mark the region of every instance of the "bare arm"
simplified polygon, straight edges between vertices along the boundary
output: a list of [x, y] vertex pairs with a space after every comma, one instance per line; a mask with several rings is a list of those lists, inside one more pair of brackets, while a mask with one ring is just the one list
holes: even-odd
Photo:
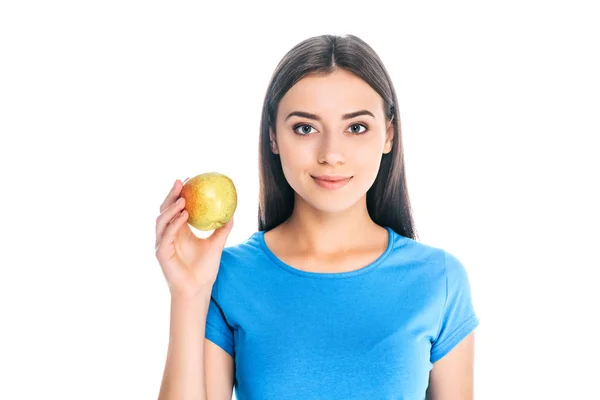
[[233, 395], [234, 373], [234, 360], [226, 351], [208, 339], [205, 339], [205, 356], [206, 382], [207, 398], [210, 400], [231, 400]]
[[232, 394], [234, 367], [233, 359], [228, 353], [205, 338], [206, 319], [210, 300], [210, 293], [193, 300], [171, 296], [171, 307], [170, 336], [166, 363], [158, 400], [231, 400]]
[[474, 398], [474, 333], [472, 332], [460, 342], [457, 346], [441, 359], [436, 362], [430, 372], [429, 385], [426, 395], [426, 400], [470, 400]]
[[192, 232], [188, 223], [189, 215], [185, 205], [186, 198], [181, 196], [183, 186], [177, 179], [160, 208], [160, 213], [156, 220], [156, 232], [155, 253], [167, 281], [171, 296], [170, 333], [166, 363], [157, 400], [231, 400], [231, 387], [233, 372], [233, 360], [224, 350], [220, 352], [205, 344], [206, 324], [213, 288], [220, 266], [220, 259], [228, 236], [233, 226], [233, 217], [224, 225], [214, 230], [208, 238], [199, 238]]
[[170, 335], [165, 369], [158, 399], [163, 400], [187, 399], [192, 400], [207, 400], [205, 378], [204, 355], [204, 340], [206, 320], [210, 298], [210, 293], [193, 300], [171, 296], [171, 303]]

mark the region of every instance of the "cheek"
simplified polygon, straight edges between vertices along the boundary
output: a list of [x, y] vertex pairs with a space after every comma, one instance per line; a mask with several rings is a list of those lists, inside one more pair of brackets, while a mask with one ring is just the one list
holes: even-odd
[[310, 163], [313, 152], [310, 143], [303, 143], [299, 141], [283, 140], [278, 145], [280, 153], [280, 159], [284, 168], [291, 169], [306, 168]]
[[299, 191], [302, 185], [302, 179], [304, 172], [310, 169], [310, 149], [304, 144], [288, 140], [285, 140], [278, 142], [279, 155], [284, 176], [289, 184], [295, 191]]
[[381, 163], [382, 153], [382, 146], [374, 143], [365, 144], [361, 147], [353, 152], [351, 166], [352, 164], [352, 170], [361, 175], [361, 180], [372, 181], [376, 178]]
[[351, 157], [352, 163], [358, 166], [366, 168], [378, 164], [381, 158], [383, 146], [379, 141], [372, 140], [370, 141], [365, 141], [353, 147], [353, 151]]

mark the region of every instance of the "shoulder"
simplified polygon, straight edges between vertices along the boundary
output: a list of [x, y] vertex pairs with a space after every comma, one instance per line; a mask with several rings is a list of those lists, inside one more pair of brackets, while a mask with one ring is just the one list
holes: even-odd
[[463, 281], [468, 279], [467, 275], [468, 275], [466, 267], [463, 263], [457, 256], [450, 252], [444, 250], [444, 265], [446, 274], [448, 278], [454, 280]]
[[239, 243], [228, 245], [223, 249], [221, 260], [222, 265], [245, 259], [249, 256], [256, 254], [262, 249], [262, 238], [263, 232], [257, 231], [249, 235], [246, 239]]
[[464, 281], [467, 277], [467, 271], [462, 261], [454, 252], [442, 247], [426, 243], [404, 236], [392, 231], [394, 239], [394, 243], [391, 256], [391, 262], [399, 262], [421, 268], [424, 275], [429, 278], [438, 277], [445, 281]]
[[262, 232], [256, 231], [251, 234], [244, 240], [238, 243], [226, 246], [223, 250], [221, 255], [219, 268], [216, 279], [217, 286], [221, 282], [221, 286], [228, 286], [232, 287], [241, 284], [256, 275], [261, 269], [260, 267], [264, 265], [264, 252], [262, 249], [262, 242], [261, 238]]
[[392, 259], [395, 260], [400, 259], [411, 264], [426, 265], [429, 269], [433, 268], [444, 269], [445, 255], [446, 251], [442, 248], [434, 246], [430, 244], [424, 243], [412, 238], [403, 236], [392, 230], [393, 245], [391, 251]]
[[398, 241], [400, 244], [398, 254], [404, 254], [403, 258], [408, 258], [410, 265], [413, 265], [422, 283], [434, 288], [444, 299], [444, 304], [461, 301], [470, 301], [470, 295], [471, 289], [468, 269], [459, 256], [452, 251], [442, 247], [423, 243], [410, 238], [401, 237]]

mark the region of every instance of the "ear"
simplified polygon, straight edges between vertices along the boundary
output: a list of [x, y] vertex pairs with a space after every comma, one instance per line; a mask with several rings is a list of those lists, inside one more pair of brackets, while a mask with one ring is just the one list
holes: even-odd
[[383, 152], [385, 154], [387, 154], [392, 151], [394, 134], [394, 129], [393, 118], [390, 122], [386, 132], [386, 139]]
[[277, 145], [276, 136], [273, 132], [272, 128], [269, 128], [269, 135], [271, 151], [275, 154], [279, 154], [279, 151]]

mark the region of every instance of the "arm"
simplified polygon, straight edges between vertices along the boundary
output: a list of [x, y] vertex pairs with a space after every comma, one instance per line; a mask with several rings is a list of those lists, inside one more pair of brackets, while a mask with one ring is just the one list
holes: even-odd
[[426, 395], [426, 400], [472, 400], [474, 397], [474, 332], [467, 336], [451, 351], [445, 356], [436, 362], [430, 372], [429, 385]]
[[206, 319], [210, 302], [210, 292], [195, 300], [172, 297], [171, 306], [170, 336], [166, 363], [158, 400], [231, 400], [232, 391], [231, 385], [233, 374], [233, 360], [224, 350], [220, 352], [207, 343], [205, 337]]
[[207, 399], [212, 400], [231, 400], [233, 395], [234, 371], [234, 360], [227, 352], [208, 339], [205, 339], [205, 372], [207, 392]]

